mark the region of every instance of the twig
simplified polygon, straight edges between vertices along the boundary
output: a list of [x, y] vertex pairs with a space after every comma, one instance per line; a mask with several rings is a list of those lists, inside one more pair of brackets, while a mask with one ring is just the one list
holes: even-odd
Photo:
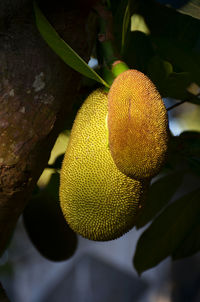
[[177, 103], [176, 103], [168, 108], [167, 107], [167, 111], [169, 111], [175, 108], [176, 107], [177, 107], [182, 104], [188, 101], [186, 100], [182, 100], [184, 101], [181, 101]]
[[[181, 101], [177, 103], [176, 103], [168, 108], [167, 107], [167, 111], [168, 111], [175, 108], [176, 107], [186, 102], [190, 102], [190, 100], [184, 100], [182, 101]], [[195, 98], [200, 98], [200, 93], [197, 94], [193, 96], [195, 96]]]

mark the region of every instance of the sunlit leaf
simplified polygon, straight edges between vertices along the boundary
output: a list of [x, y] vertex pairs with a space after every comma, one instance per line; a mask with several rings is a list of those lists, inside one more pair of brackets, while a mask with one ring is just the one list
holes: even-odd
[[190, 0], [188, 1], [184, 1], [187, 3], [179, 9], [180, 12], [191, 16], [195, 18], [200, 19], [200, 1], [198, 0]]
[[141, 236], [138, 241], [134, 258], [134, 265], [139, 274], [153, 267], [159, 263], [175, 251], [176, 249], [186, 237], [187, 235], [199, 220], [200, 212], [200, 188], [184, 196], [166, 208], [153, 222], [150, 226]]
[[52, 49], [65, 63], [78, 72], [85, 76], [97, 81], [104, 85], [104, 86], [109, 87], [109, 85], [92, 69], [89, 66], [67, 43], [62, 39], [48, 21], [39, 8], [36, 3], [35, 1], [34, 3], [34, 8], [36, 20], [36, 23], [39, 31], [43, 38], [46, 42]]
[[54, 162], [55, 163], [53, 163], [49, 165], [48, 164], [48, 168], [57, 169], [55, 170], [60, 169], [61, 169], [62, 161], [63, 163], [64, 154], [62, 154], [58, 156], [57, 157]]
[[146, 24], [144, 19], [141, 15], [137, 14], [133, 14], [131, 18], [131, 31], [138, 31], [142, 32], [146, 34], [150, 34], [149, 28], [148, 28], [147, 24]]

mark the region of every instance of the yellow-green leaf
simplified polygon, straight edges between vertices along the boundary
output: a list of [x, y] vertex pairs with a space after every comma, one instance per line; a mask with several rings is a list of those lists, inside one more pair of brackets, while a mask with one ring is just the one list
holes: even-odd
[[34, 8], [36, 20], [36, 23], [39, 31], [43, 38], [46, 42], [52, 49], [65, 63], [78, 72], [85, 76], [97, 81], [107, 87], [109, 87], [109, 85], [92, 69], [89, 66], [67, 43], [61, 38], [43, 14], [36, 3], [35, 1], [34, 3]]

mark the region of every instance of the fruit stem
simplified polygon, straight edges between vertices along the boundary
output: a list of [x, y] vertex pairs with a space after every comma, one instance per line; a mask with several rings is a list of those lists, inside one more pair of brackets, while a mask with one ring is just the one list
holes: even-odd
[[110, 76], [109, 80], [111, 81], [110, 85], [111, 85], [115, 77], [116, 77], [121, 73], [130, 68], [125, 64], [125, 63], [120, 60], [120, 56], [116, 49], [114, 40], [113, 29], [113, 17], [111, 12], [104, 6], [99, 3], [97, 3], [94, 7], [94, 8], [98, 14], [100, 19], [100, 34], [98, 35], [98, 39], [100, 43], [103, 55], [103, 57], [107, 66], [112, 72], [112, 77]]
[[129, 70], [129, 68], [125, 62], [118, 60], [116, 61], [112, 64], [112, 72], [114, 76], [115, 77], [116, 77], [123, 72], [127, 70]]

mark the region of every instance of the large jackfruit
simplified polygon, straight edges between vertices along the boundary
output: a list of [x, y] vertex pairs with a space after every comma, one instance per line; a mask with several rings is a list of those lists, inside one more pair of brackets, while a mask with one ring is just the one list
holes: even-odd
[[142, 204], [147, 186], [149, 181], [138, 181], [126, 176], [118, 170], [112, 158], [108, 145], [107, 125], [106, 120], [108, 104], [107, 93], [101, 90], [95, 90], [86, 100], [77, 115], [72, 130], [71, 135], [62, 166], [60, 181], [60, 194], [61, 208], [68, 223], [74, 231], [89, 239], [102, 241], [114, 239], [122, 235], [134, 226], [137, 213]]
[[168, 123], [167, 112], [161, 97], [156, 88], [149, 78], [142, 73], [136, 70], [127, 70], [119, 75], [114, 81], [108, 93], [108, 116], [109, 144], [111, 153], [116, 165], [121, 172], [136, 179], [151, 178], [159, 172], [165, 160], [166, 156], [168, 141]]

